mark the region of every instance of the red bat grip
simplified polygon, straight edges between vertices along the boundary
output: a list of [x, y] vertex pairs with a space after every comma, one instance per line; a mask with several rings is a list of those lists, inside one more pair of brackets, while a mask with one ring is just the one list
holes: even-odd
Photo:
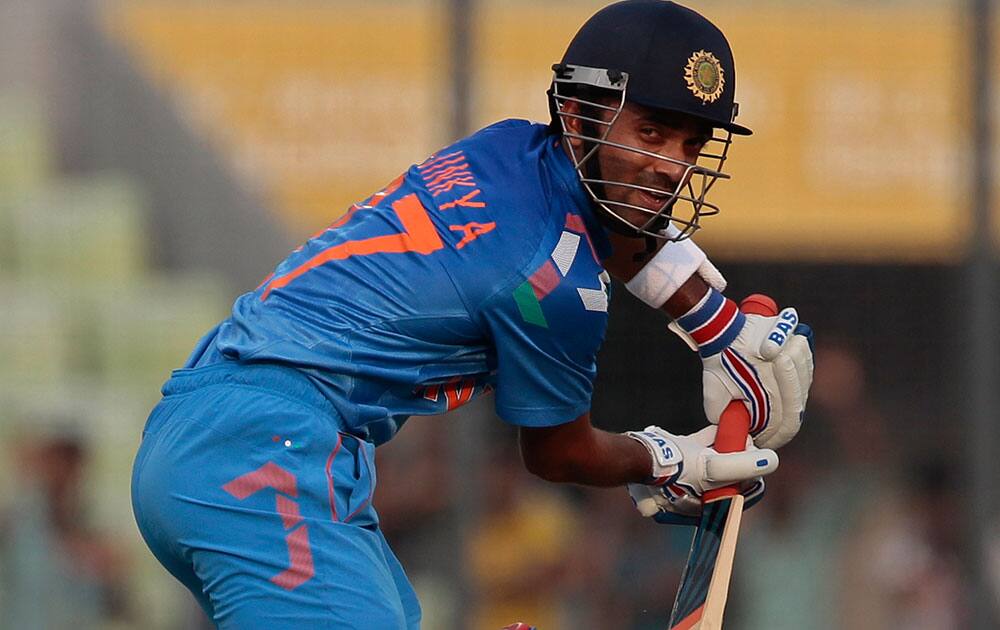
[[[714, 446], [715, 450], [721, 453], [739, 452], [745, 449], [750, 423], [749, 413], [742, 401], [732, 400], [722, 413]], [[776, 316], [778, 311], [776, 303], [770, 297], [759, 294], [753, 294], [744, 299], [740, 305], [740, 310], [745, 314], [751, 314], [767, 316]], [[704, 492], [703, 502], [736, 495], [740, 488], [736, 485], [731, 485]]]

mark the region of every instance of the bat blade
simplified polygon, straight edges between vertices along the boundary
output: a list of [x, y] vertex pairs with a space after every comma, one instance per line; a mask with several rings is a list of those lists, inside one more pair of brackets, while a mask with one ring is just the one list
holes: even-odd
[[696, 531], [670, 619], [669, 630], [717, 630], [721, 627], [729, 586], [742, 512], [744, 499], [741, 494], [714, 500], [705, 504], [699, 525]]

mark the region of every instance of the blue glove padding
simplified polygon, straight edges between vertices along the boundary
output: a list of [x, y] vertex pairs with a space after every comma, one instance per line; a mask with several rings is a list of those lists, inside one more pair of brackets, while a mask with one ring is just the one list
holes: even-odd
[[807, 324], [801, 323], [796, 326], [792, 334], [800, 335], [806, 338], [811, 353], [814, 355], [815, 351], [814, 344], [814, 333], [812, 328]]

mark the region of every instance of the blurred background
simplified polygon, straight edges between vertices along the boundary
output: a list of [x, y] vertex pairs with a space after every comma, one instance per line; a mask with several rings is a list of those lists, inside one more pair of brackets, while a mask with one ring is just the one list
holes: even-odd
[[[507, 116], [545, 120], [550, 69], [579, 25], [605, 2], [587, 0], [384, 0], [194, 1], [0, 0], [0, 629], [208, 628], [192, 599], [155, 561], [140, 541], [129, 508], [129, 470], [142, 427], [160, 385], [239, 294], [255, 287], [288, 250], [429, 153], [474, 129]], [[992, 128], [1000, 114], [989, 90], [1000, 69], [990, 0], [688, 1], [727, 33], [737, 60], [740, 121], [756, 133], [736, 140], [727, 169], [734, 177], [712, 191], [724, 212], [708, 220], [698, 240], [728, 276], [731, 297], [765, 291], [798, 311], [817, 331], [815, 382], [803, 431], [786, 449], [763, 502], [745, 517], [726, 627], [744, 629], [1000, 628], [1000, 556], [997, 331], [1000, 327], [996, 246], [1000, 232]], [[488, 399], [447, 417], [416, 419], [377, 455], [380, 483], [376, 501], [385, 531], [422, 598], [426, 628], [492, 630], [519, 619], [545, 629], [664, 629], [692, 531], [640, 519], [624, 491], [555, 486], [533, 479], [520, 465], [513, 430], [494, 417]], [[611, 431], [660, 424], [679, 432], [700, 427], [700, 361], [665, 330], [664, 321], [617, 286], [593, 404], [596, 424]]]

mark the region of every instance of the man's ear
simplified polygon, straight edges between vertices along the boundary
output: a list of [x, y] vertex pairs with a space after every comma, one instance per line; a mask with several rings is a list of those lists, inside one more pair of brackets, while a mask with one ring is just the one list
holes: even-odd
[[[582, 131], [583, 122], [580, 118], [576, 117], [580, 115], [582, 110], [580, 104], [574, 101], [566, 100], [559, 105], [561, 113], [570, 114], [561, 116], [567, 132], [574, 134], [581, 135]], [[571, 147], [575, 150], [579, 150], [583, 148], [584, 141], [579, 138], [567, 138]]]

